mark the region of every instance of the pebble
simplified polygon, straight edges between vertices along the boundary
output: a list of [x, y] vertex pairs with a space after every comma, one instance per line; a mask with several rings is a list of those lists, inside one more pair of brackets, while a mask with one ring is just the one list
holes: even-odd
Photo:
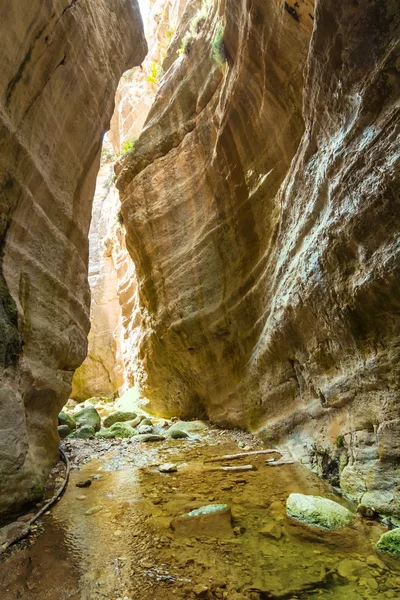
[[84, 500], [88, 497], [84, 495], [79, 495], [81, 496], [76, 496], [76, 499], [79, 500]]
[[88, 487], [92, 484], [92, 480], [90, 479], [82, 481], [76, 483], [76, 487], [80, 488], [84, 488]]
[[159, 471], [163, 473], [168, 473], [177, 472], [178, 469], [176, 464], [170, 463], [166, 463], [159, 466]]
[[197, 585], [193, 587], [192, 592], [196, 595], [194, 596], [200, 597], [206, 594], [207, 594], [209, 588], [208, 587], [208, 586], [201, 584], [197, 584]]
[[104, 509], [103, 508], [102, 506], [95, 506], [89, 509], [85, 512], [85, 515], [89, 516], [97, 513]]

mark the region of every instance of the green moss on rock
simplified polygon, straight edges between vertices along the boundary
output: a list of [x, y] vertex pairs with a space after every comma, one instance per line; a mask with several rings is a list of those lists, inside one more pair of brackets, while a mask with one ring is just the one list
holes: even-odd
[[58, 422], [59, 426], [67, 426], [70, 431], [72, 431], [76, 429], [76, 424], [75, 419], [71, 417], [71, 416], [64, 412], [60, 412], [58, 416]]
[[136, 413], [130, 412], [117, 411], [112, 413], [111, 413], [104, 419], [103, 424], [103, 428], [108, 428], [115, 424], [133, 420], [137, 417]]
[[287, 501], [286, 506], [287, 515], [295, 520], [315, 526], [330, 530], [334, 530], [344, 528], [354, 520], [354, 516], [348, 509], [333, 501], [322, 497], [294, 493], [290, 495]]
[[75, 414], [74, 417], [77, 427], [87, 426], [92, 427], [95, 431], [99, 431], [101, 426], [101, 421], [100, 417], [98, 413], [94, 407], [87, 407]]
[[388, 553], [396, 556], [400, 556], [400, 528], [396, 528], [383, 534], [379, 540], [376, 545], [376, 549], [380, 552]]

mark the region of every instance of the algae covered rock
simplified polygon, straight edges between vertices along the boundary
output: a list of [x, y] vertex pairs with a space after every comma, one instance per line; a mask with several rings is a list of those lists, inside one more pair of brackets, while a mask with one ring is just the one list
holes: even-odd
[[74, 418], [76, 423], [78, 427], [86, 426], [88, 427], [92, 427], [96, 432], [100, 430], [101, 422], [100, 416], [94, 407], [87, 407], [75, 414]]
[[69, 439], [91, 439], [95, 437], [95, 428], [88, 425], [84, 425], [77, 429], [70, 434], [68, 436]]
[[68, 436], [71, 432], [71, 431], [68, 426], [69, 425], [59, 425], [58, 428], [58, 432], [61, 439], [63, 439]]
[[115, 424], [134, 420], [137, 416], [136, 413], [132, 412], [117, 411], [111, 413], [104, 419], [103, 424], [103, 428], [108, 428]]
[[102, 428], [96, 435], [96, 437], [101, 438], [109, 439], [122, 438], [130, 438], [136, 435], [136, 431], [125, 422], [116, 422], [111, 427], [107, 428]]
[[331, 500], [322, 497], [316, 496], [294, 493], [289, 496], [286, 505], [286, 511], [288, 516], [294, 519], [307, 524], [330, 530], [334, 530], [343, 528], [350, 524], [354, 519], [354, 515], [347, 509], [341, 505]]
[[396, 528], [383, 534], [380, 538], [376, 545], [376, 549], [380, 552], [388, 553], [400, 557], [400, 528]]
[[178, 534], [189, 536], [197, 536], [201, 535], [215, 537], [215, 536], [232, 535], [233, 532], [231, 522], [232, 518], [231, 511], [228, 505], [224, 504], [210, 504], [191, 511], [176, 518], [171, 523], [171, 528]]
[[61, 426], [67, 426], [70, 431], [72, 431], [76, 428], [76, 424], [75, 419], [66, 413], [64, 412], [60, 412], [58, 416], [58, 425]]

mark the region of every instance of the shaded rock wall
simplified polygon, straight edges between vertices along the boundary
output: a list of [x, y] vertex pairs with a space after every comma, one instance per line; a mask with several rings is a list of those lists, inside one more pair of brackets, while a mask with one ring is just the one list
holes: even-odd
[[69, 395], [73, 371], [83, 360], [86, 354], [89, 325], [89, 291], [87, 283], [88, 239], [92, 198], [98, 169], [102, 134], [107, 130], [113, 109], [114, 94], [121, 73], [144, 58], [146, 47], [137, 3], [130, 0], [100, 0], [94, 4], [88, 0], [33, 2], [15, 1], [0, 8], [1, 49], [0, 102], [1, 276], [0, 281], [1, 367], [0, 408], [0, 512], [10, 508], [16, 510], [23, 502], [39, 497], [48, 472], [57, 455], [58, 443], [56, 424], [57, 413]]
[[399, 253], [398, 145], [399, 57], [396, 49], [399, 27], [394, 0], [346, 2], [339, 6], [330, 0], [309, 1], [298, 3], [223, 0], [209, 4], [209, 15], [193, 40], [190, 51], [171, 63], [133, 154], [119, 163], [117, 180], [127, 232], [127, 245], [137, 267], [140, 303], [148, 312], [140, 354], [143, 366], [142, 388], [155, 412], [191, 416], [205, 413], [222, 425], [247, 427], [275, 443], [286, 442], [302, 461], [342, 486], [353, 497], [400, 516], [398, 498], [400, 416], [399, 411]]

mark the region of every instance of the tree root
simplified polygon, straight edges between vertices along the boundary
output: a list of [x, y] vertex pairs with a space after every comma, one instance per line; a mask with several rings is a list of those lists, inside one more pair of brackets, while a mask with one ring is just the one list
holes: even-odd
[[264, 449], [266, 450], [252, 451], [229, 455], [225, 455], [205, 460], [204, 463], [223, 462], [223, 461], [240, 459], [242, 458], [246, 458], [250, 456], [255, 456], [260, 455], [271, 454], [275, 453], [281, 455], [282, 457], [282, 453], [275, 449]]

